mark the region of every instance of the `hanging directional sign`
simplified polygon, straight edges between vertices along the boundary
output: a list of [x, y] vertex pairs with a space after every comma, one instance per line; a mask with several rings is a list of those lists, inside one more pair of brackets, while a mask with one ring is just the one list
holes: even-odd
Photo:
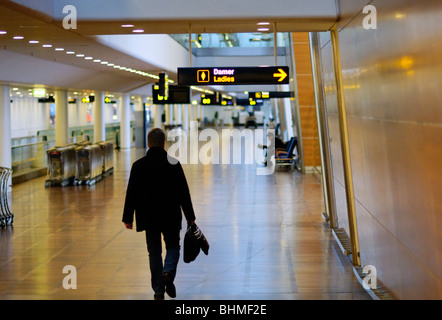
[[289, 67], [285, 66], [277, 66], [275, 67], [232, 67], [188, 68], [178, 68], [178, 84], [183, 85], [264, 85], [289, 84]]
[[249, 98], [256, 99], [263, 99], [282, 98], [287, 98], [294, 97], [294, 92], [290, 91], [278, 91], [266, 92], [262, 91], [264, 92], [249, 92]]

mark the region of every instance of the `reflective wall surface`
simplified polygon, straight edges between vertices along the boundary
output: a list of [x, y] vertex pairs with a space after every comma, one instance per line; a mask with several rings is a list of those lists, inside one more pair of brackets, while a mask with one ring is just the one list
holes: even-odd
[[[378, 278], [399, 299], [442, 299], [441, 279], [442, 275], [441, 243], [442, 205], [442, 111], [441, 107], [442, 63], [442, 2], [438, 0], [417, 1], [409, 0], [369, 1], [340, 0], [341, 19], [338, 25], [345, 100], [348, 116], [349, 138], [356, 204], [360, 248], [362, 265], [372, 265], [376, 267]], [[344, 182], [339, 137], [339, 128], [330, 36], [324, 33], [321, 37], [322, 70], [324, 77], [325, 95], [331, 144], [335, 193], [339, 226], [348, 230]], [[363, 29], [363, 22], [367, 15], [361, 11], [367, 3], [377, 8], [377, 29]]]

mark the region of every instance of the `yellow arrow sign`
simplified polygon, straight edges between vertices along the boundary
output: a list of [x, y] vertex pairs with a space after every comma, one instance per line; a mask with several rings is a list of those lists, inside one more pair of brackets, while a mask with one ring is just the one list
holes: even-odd
[[279, 77], [278, 82], [282, 82], [287, 76], [287, 74], [284, 70], [279, 68], [279, 70], [278, 68], [279, 73], [274, 73], [273, 76], [274, 77], [276, 78]]

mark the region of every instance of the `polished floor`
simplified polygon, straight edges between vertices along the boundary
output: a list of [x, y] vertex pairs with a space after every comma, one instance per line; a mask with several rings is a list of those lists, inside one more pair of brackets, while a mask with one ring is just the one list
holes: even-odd
[[[187, 264], [180, 259], [176, 281], [178, 299], [225, 299], [230, 300], [259, 299], [370, 299], [353, 274], [351, 263], [340, 251], [330, 231], [321, 218], [322, 200], [320, 181], [316, 175], [282, 171], [269, 175], [256, 175], [256, 165], [188, 164], [183, 165], [190, 188], [198, 224], [211, 244], [209, 255], [200, 254], [195, 262]], [[113, 175], [90, 187], [85, 186], [44, 188], [45, 176], [14, 186], [11, 201], [15, 218], [13, 226], [0, 231], [0, 299], [152, 299], [153, 293], [150, 284], [150, 277], [144, 233], [126, 230], [121, 222], [126, 187], [131, 163], [143, 155], [144, 149], [115, 151]], [[76, 267], [76, 290], [63, 288], [63, 279], [74, 273], [63, 273], [63, 268], [68, 265]]]

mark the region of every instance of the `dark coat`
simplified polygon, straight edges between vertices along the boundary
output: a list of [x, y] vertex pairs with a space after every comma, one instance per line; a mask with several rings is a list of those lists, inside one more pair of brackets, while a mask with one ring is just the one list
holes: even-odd
[[[181, 165], [175, 158], [168, 158], [167, 152], [163, 148], [157, 147], [153, 147], [147, 151], [146, 156], [136, 161], [132, 166], [126, 196], [122, 222], [127, 223], [132, 223], [135, 211], [136, 231], [142, 231], [147, 229], [164, 230], [181, 230], [182, 224], [182, 209], [187, 221], [194, 221], [195, 217], [187, 181]], [[168, 161], [171, 159], [175, 161]]]

